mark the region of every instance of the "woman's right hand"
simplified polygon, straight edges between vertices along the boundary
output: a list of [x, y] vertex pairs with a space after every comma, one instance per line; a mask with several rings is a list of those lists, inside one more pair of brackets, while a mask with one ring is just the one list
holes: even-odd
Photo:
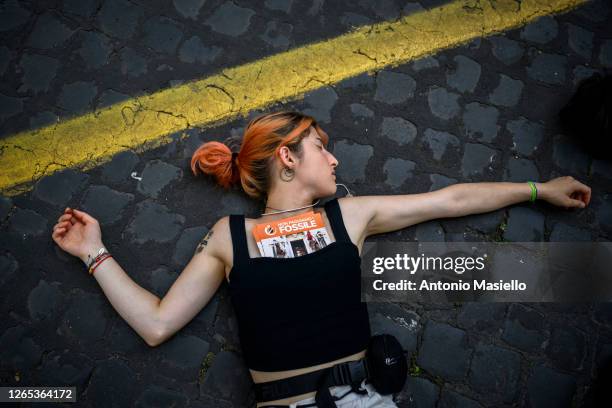
[[99, 248], [103, 246], [101, 235], [101, 229], [97, 220], [85, 212], [74, 209], [66, 208], [64, 214], [59, 217], [58, 222], [54, 225], [53, 230], [52, 238], [57, 245], [63, 250], [74, 256], [78, 257], [86, 263], [88, 255], [95, 256]]

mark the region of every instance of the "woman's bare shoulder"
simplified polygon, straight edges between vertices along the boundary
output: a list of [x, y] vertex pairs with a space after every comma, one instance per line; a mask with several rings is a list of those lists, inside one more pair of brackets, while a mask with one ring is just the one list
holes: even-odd
[[233, 257], [231, 251], [232, 246], [229, 216], [223, 216], [215, 222], [206, 235], [209, 249], [215, 256], [223, 261], [227, 265], [232, 263], [229, 260]]

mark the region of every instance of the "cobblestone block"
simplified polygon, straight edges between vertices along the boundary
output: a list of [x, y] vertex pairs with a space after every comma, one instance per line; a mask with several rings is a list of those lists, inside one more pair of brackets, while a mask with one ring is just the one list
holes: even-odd
[[578, 85], [581, 81], [592, 76], [592, 75], [598, 71], [594, 69], [580, 65], [576, 66], [573, 70], [573, 84], [574, 86]]
[[460, 95], [450, 92], [443, 88], [435, 86], [428, 90], [428, 102], [430, 110], [434, 116], [444, 120], [448, 120], [458, 115], [460, 111], [459, 101]]
[[106, 308], [107, 304], [102, 298], [100, 294], [94, 293], [87, 293], [77, 288], [71, 295], [70, 303], [67, 308], [61, 320], [61, 324], [57, 331], [58, 335], [70, 337], [76, 341], [93, 342], [100, 339], [104, 336], [108, 322], [106, 314], [107, 310]]
[[110, 183], [116, 183], [127, 182], [132, 180], [135, 184], [137, 180], [131, 179], [130, 175], [132, 171], [139, 162], [139, 157], [133, 152], [128, 150], [128, 151], [121, 152], [114, 156], [112, 160], [102, 166], [101, 176], [103, 181]]
[[558, 31], [558, 24], [553, 16], [547, 16], [540, 17], [540, 18], [533, 22], [526, 25], [521, 32], [521, 38], [528, 41], [540, 44], [545, 44], [556, 38]]
[[177, 273], [168, 269], [168, 268], [164, 266], [160, 266], [151, 272], [150, 281], [152, 290], [158, 297], [162, 298], [168, 291], [172, 285], [178, 277]]
[[89, 180], [89, 176], [83, 173], [77, 172], [71, 169], [67, 169], [54, 173], [49, 176], [40, 179], [35, 185], [32, 193], [34, 198], [43, 201], [56, 207], [64, 207], [72, 198]]
[[237, 6], [231, 1], [227, 1], [217, 8], [213, 14], [204, 23], [212, 28], [211, 29], [219, 33], [234, 37], [244, 34], [248, 29], [250, 25], [251, 19], [256, 13], [250, 9]]
[[265, 31], [260, 37], [264, 42], [276, 50], [287, 50], [291, 44], [291, 40], [293, 33], [293, 25], [288, 23], [280, 23], [275, 21], [271, 21], [267, 23]]
[[24, 242], [28, 238], [41, 236], [49, 232], [48, 227], [48, 222], [46, 219], [36, 212], [28, 209], [17, 209], [9, 219], [9, 229], [13, 231], [23, 238]]
[[200, 226], [185, 229], [178, 240], [177, 243], [173, 258], [174, 263], [178, 265], [186, 265], [194, 255], [196, 252], [196, 248], [199, 242], [205, 237], [209, 230], [206, 226]]
[[518, 158], [510, 157], [507, 162], [507, 166], [504, 171], [504, 181], [520, 182], [524, 182], [529, 180], [534, 181], [540, 181], [540, 175], [534, 163], [529, 160]]
[[121, 72], [123, 75], [127, 75], [131, 77], [137, 77], [147, 73], [148, 72], [147, 65], [147, 60], [135, 50], [125, 47], [127, 48], [122, 49], [120, 53], [121, 67]]
[[60, 386], [77, 386], [80, 390], [85, 388], [95, 365], [95, 361], [86, 355], [77, 353], [73, 350], [65, 349], [61, 351], [55, 350], [50, 352], [43, 357], [43, 361], [38, 371], [37, 379], [37, 384]]
[[483, 176], [487, 168], [490, 168], [497, 155], [496, 151], [480, 144], [466, 143], [464, 147], [464, 153], [461, 164], [461, 169], [464, 176], [467, 177], [477, 175]]
[[469, 375], [469, 382], [473, 389], [482, 394], [486, 394], [483, 399], [493, 402], [500, 402], [509, 403], [516, 400], [518, 392], [518, 385], [520, 374], [520, 354], [492, 345], [479, 344], [476, 348], [474, 354]]
[[93, 69], [99, 68], [108, 63], [108, 58], [112, 50], [112, 48], [106, 36], [99, 33], [86, 31], [81, 33], [81, 47], [78, 51], [84, 63], [88, 68]]
[[450, 185], [455, 184], [458, 182], [456, 179], [447, 177], [443, 175], [437, 174], [433, 173], [435, 174], [430, 174], [430, 180], [432, 184], [431, 185], [429, 191], [433, 191], [446, 187]]
[[423, 137], [423, 141], [429, 148], [432, 152], [435, 160], [440, 161], [445, 153], [449, 144], [451, 147], [457, 149], [460, 143], [459, 139], [455, 136], [447, 132], [439, 131], [431, 129], [426, 129]]
[[157, 348], [163, 356], [162, 361], [163, 363], [182, 370], [187, 374], [186, 378], [193, 378], [197, 377], [199, 369], [210, 348], [210, 346], [208, 342], [196, 336], [190, 335], [179, 335], [173, 337], [161, 345]]
[[180, 60], [183, 62], [190, 63], [198, 62], [203, 64], [207, 64], [213, 61], [220, 56], [222, 49], [214, 45], [209, 47], [205, 46], [199, 36], [194, 36], [184, 42], [180, 48], [178, 55]]
[[264, 4], [266, 8], [270, 9], [271, 10], [277, 10], [282, 11], [285, 13], [290, 14], [292, 6], [293, 0], [265, 0]]
[[32, 91], [35, 93], [44, 92], [48, 91], [50, 83], [55, 77], [59, 66], [59, 62], [57, 59], [41, 55], [31, 54], [24, 54], [20, 61], [20, 65], [23, 71], [22, 84], [17, 91], [21, 93]]
[[142, 194], [146, 195], [153, 198], [158, 198], [163, 189], [169, 184], [179, 181], [183, 175], [183, 170], [175, 166], [156, 159], [147, 163], [142, 173], [142, 180], [137, 185], [137, 191]]
[[42, 49], [50, 49], [61, 45], [72, 35], [73, 31], [65, 25], [52, 13], [48, 12], [38, 17], [37, 21], [26, 43], [30, 47]]
[[368, 163], [373, 154], [373, 150], [372, 146], [366, 145], [360, 145], [355, 143], [351, 143], [345, 140], [339, 140], [334, 145], [333, 153], [342, 165], [337, 168], [337, 174], [340, 179], [350, 183], [365, 180], [365, 170]]
[[143, 41], [144, 45], [158, 52], [173, 55], [176, 51], [177, 46], [183, 35], [181, 26], [175, 21], [166, 17], [153, 17], [146, 21], [142, 26], [144, 36]]
[[46, 319], [48, 319], [54, 315], [57, 311], [63, 295], [59, 288], [60, 284], [59, 282], [55, 282], [49, 283], [44, 280], [40, 280], [37, 286], [31, 290], [27, 298], [27, 303], [30, 316], [35, 321]]
[[528, 400], [531, 407], [536, 408], [552, 407], [552, 406], [561, 408], [566, 407], [568, 408], [573, 406], [572, 401], [576, 388], [576, 381], [572, 377], [541, 365], [539, 365], [534, 368], [527, 384], [528, 394]]
[[340, 89], [365, 89], [369, 90], [374, 89], [376, 83], [375, 77], [366, 73], [362, 73], [364, 74], [357, 75], [341, 81], [336, 86]]
[[460, 55], [453, 58], [456, 65], [455, 71], [446, 74], [446, 79], [448, 86], [454, 88], [460, 92], [464, 93], [467, 92], [474, 92], [479, 80], [481, 73], [481, 68], [480, 64], [473, 60], [464, 56]]
[[445, 242], [445, 233], [440, 224], [436, 222], [431, 221], [429, 222], [421, 223], [416, 226], [415, 239], [419, 242]]
[[570, 23], [567, 23], [568, 40], [568, 44], [571, 49], [577, 54], [583, 57], [586, 61], [590, 61], [592, 53], [593, 41], [594, 34], [591, 32], [579, 26], [574, 25]]
[[67, 84], [63, 86], [57, 101], [57, 105], [61, 108], [71, 113], [79, 113], [91, 110], [92, 106], [92, 102], [97, 93], [97, 87], [93, 81], [89, 82], [78, 81], [73, 83]]
[[532, 309], [523, 306], [519, 304], [511, 304], [509, 310], [508, 316], [505, 323], [502, 339], [511, 345], [528, 352], [537, 352], [542, 350], [547, 337], [545, 330], [545, 319], [540, 313]]
[[91, 185], [85, 193], [82, 204], [83, 210], [89, 213], [96, 218], [97, 218], [101, 225], [107, 225], [115, 223], [122, 218], [124, 209], [134, 201], [134, 195], [129, 193], [124, 193], [113, 190], [106, 186], [102, 185]]
[[465, 133], [470, 139], [487, 142], [492, 142], [497, 136], [500, 127], [497, 123], [499, 116], [499, 110], [494, 107], [481, 104], [477, 102], [466, 104], [463, 116], [463, 126]]
[[64, 0], [62, 3], [62, 7], [64, 11], [73, 14], [78, 15], [82, 17], [90, 17], [96, 10], [98, 5], [96, 0]]
[[531, 60], [531, 64], [525, 68], [529, 77], [535, 80], [549, 84], [564, 84], [566, 76], [567, 57], [559, 55], [546, 54], [538, 52]]
[[110, 406], [133, 406], [135, 396], [139, 388], [134, 371], [125, 363], [119, 360], [114, 359], [110, 359], [97, 364], [92, 375], [87, 391], [87, 401], [95, 408], [104, 408]]
[[206, 0], [172, 0], [175, 8], [179, 14], [186, 18], [197, 20], [200, 11]]
[[0, 120], [5, 120], [15, 115], [20, 114], [23, 110], [23, 102], [21, 98], [17, 98], [5, 96], [0, 94]]
[[107, 0], [102, 3], [101, 8], [97, 15], [97, 22], [103, 31], [110, 36], [122, 39], [128, 39], [132, 37], [144, 13], [143, 9], [138, 5], [127, 0]]
[[400, 146], [412, 143], [415, 139], [417, 135], [417, 127], [411, 122], [399, 117], [383, 117], [380, 131], [381, 135], [397, 142]]
[[586, 340], [584, 334], [574, 328], [567, 326], [560, 326], [554, 328], [551, 333], [550, 341], [546, 350], [546, 354], [558, 368], [569, 370], [578, 371], [583, 369], [584, 360], [586, 351]]
[[517, 79], [514, 79], [503, 74], [500, 74], [500, 81], [498, 85], [489, 96], [488, 101], [498, 106], [511, 107], [516, 106], [519, 102], [524, 85], [522, 81]]
[[600, 48], [599, 61], [603, 66], [607, 67], [611, 67], [612, 65], [612, 40], [607, 40], [602, 43], [602, 44]]
[[495, 36], [487, 38], [492, 46], [492, 52], [495, 57], [506, 65], [510, 65], [520, 61], [524, 53], [524, 48], [522, 44], [516, 41], [507, 38], [503, 36]]
[[412, 64], [412, 69], [418, 72], [424, 70], [428, 69], [437, 68], [439, 67], [439, 63], [438, 61], [435, 57], [429, 56], [427, 57], [421, 58], [416, 61]]
[[469, 348], [465, 331], [458, 329], [446, 324], [442, 324], [430, 321], [426, 326], [424, 331], [421, 348], [416, 362], [423, 368], [434, 375], [438, 375], [447, 380], [454, 381], [461, 381], [466, 375], [469, 367], [472, 350]]
[[6, 330], [0, 338], [0, 359], [3, 363], [3, 367], [8, 367], [15, 370], [28, 370], [39, 364], [42, 354], [42, 349], [30, 336], [30, 331], [21, 325], [17, 325]]
[[170, 213], [167, 207], [148, 200], [137, 203], [134, 217], [129, 223], [125, 231], [129, 234], [131, 243], [142, 245], [149, 241], [156, 243], [167, 243], [172, 241], [179, 234], [185, 221], [185, 216], [178, 214]]
[[383, 165], [383, 172], [386, 176], [385, 183], [393, 188], [398, 188], [407, 180], [413, 177], [413, 171], [416, 167], [416, 163], [412, 161], [396, 158], [388, 158]]
[[21, 7], [18, 0], [8, 0], [3, 3], [3, 8], [0, 12], [0, 32], [8, 31], [17, 28], [25, 23], [30, 19], [31, 15], [30, 11]]
[[475, 330], [481, 332], [485, 332], [493, 334], [501, 330], [503, 319], [506, 313], [507, 306], [505, 304], [497, 303], [486, 303], [470, 302], [464, 304], [457, 317], [457, 323], [459, 327], [468, 330]]
[[330, 87], [323, 87], [315, 91], [309, 93], [304, 97], [304, 102], [310, 107], [302, 110], [306, 114], [315, 117], [321, 123], [331, 123], [331, 112], [338, 99], [337, 93]]
[[543, 240], [544, 232], [544, 217], [541, 213], [529, 208], [516, 206], [511, 208], [510, 207], [507, 227], [504, 233], [504, 239], [516, 242], [535, 242]]
[[544, 126], [539, 123], [531, 121], [521, 116], [520, 118], [513, 120], [507, 122], [506, 128], [512, 135], [513, 144], [512, 149], [522, 155], [529, 156], [536, 152], [544, 136]]
[[378, 73], [376, 82], [377, 82], [376, 91], [374, 97], [375, 101], [383, 102], [389, 104], [399, 104], [414, 96], [414, 92], [416, 88], [416, 81], [410, 76], [405, 74], [383, 70]]
[[11, 198], [0, 195], [0, 222], [4, 220], [8, 215], [13, 205], [12, 199]]
[[367, 119], [365, 118], [370, 119], [374, 117], [375, 115], [373, 111], [366, 106], [362, 104], [356, 103], [354, 103], [350, 105], [350, 109], [351, 113], [354, 118]]

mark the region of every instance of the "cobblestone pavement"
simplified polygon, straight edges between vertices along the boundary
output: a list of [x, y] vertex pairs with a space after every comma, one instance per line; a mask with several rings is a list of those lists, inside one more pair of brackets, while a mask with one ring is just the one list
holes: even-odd
[[[198, 316], [169, 341], [154, 349], [147, 346], [114, 310], [80, 261], [62, 252], [51, 240], [51, 227], [65, 206], [81, 208], [100, 219], [105, 244], [134, 281], [161, 297], [188, 262], [197, 243], [219, 217], [232, 213], [257, 214], [258, 206], [239, 191], [226, 192], [189, 172], [188, 161], [201, 142], [241, 134], [247, 120], [242, 119], [209, 129], [191, 128], [169, 145], [142, 153], [125, 151], [105, 165], [83, 174], [69, 169], [39, 180], [31, 192], [13, 197], [0, 197], [0, 310], [0, 385], [77, 385], [79, 406], [145, 406], [242, 407], [254, 404], [251, 382], [241, 357], [236, 322], [225, 285]], [[518, 205], [481, 215], [434, 221], [369, 239], [441, 241], [609, 241], [612, 237], [612, 163], [592, 159], [561, 132], [555, 117], [581, 79], [612, 65], [611, 2], [601, 0], [562, 15], [544, 17], [523, 27], [410, 63], [354, 78], [310, 93], [303, 100], [276, 105], [269, 109], [293, 108], [315, 116], [331, 136], [330, 148], [339, 160], [338, 179], [360, 195], [426, 192], [457, 182], [545, 180], [569, 174], [593, 187], [592, 204], [584, 210], [569, 212], [542, 203]], [[340, 35], [353, 27], [394, 18], [444, 2], [363, 1], [201, 0], [148, 1], [108, 0], [25, 1], [7, 0], [0, 5], [0, 134], [6, 136], [115, 103], [132, 96], [155, 91], [301, 45]], [[373, 331], [394, 333], [411, 353], [411, 375], [396, 399], [400, 407], [556, 407], [581, 405], [599, 361], [612, 354], [612, 304], [370, 304]]]

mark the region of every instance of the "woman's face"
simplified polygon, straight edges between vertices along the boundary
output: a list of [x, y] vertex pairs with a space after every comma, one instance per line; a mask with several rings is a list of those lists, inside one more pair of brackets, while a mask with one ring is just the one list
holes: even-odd
[[338, 160], [327, 150], [322, 139], [314, 128], [311, 127], [309, 135], [302, 140], [302, 157], [299, 164], [296, 168], [296, 176], [305, 187], [311, 189], [316, 197], [324, 197], [335, 194], [337, 186], [336, 181], [335, 170], [338, 164]]

